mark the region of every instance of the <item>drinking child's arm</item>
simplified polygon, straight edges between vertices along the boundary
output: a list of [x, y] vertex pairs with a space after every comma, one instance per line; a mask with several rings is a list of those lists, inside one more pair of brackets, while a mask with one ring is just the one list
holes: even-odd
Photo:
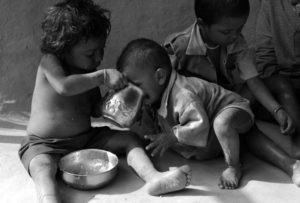
[[204, 147], [207, 143], [207, 139], [210, 127], [208, 117], [202, 104], [199, 100], [198, 102], [193, 102], [188, 105], [184, 106], [179, 113], [179, 124], [173, 127], [169, 126], [166, 120], [160, 119], [161, 125], [163, 129], [163, 133], [152, 135], [146, 135], [145, 138], [151, 140], [151, 143], [145, 149], [149, 150], [153, 149], [151, 155], [154, 156], [158, 154], [162, 155], [169, 147], [171, 147], [176, 143], [180, 143], [192, 146], [199, 146]]
[[257, 76], [247, 80], [247, 84], [250, 90], [257, 100], [272, 114], [279, 124], [282, 132], [284, 134], [289, 134], [293, 133], [294, 129], [294, 125], [292, 120], [286, 112], [282, 107], [274, 98], [271, 94], [270, 92], [261, 79]]
[[39, 68], [44, 72], [45, 76], [54, 89], [61, 95], [69, 96], [79, 94], [98, 86], [102, 85], [106, 85], [112, 88], [117, 89], [122, 87], [126, 85], [126, 80], [121, 73], [114, 69], [109, 69], [98, 70], [94, 72], [83, 74], [79, 74], [67, 75], [63, 69], [58, 59], [53, 55], [48, 54], [43, 56]]
[[178, 116], [179, 124], [173, 127], [173, 131], [174, 135], [177, 137], [179, 143], [194, 146], [202, 147], [206, 146], [207, 142], [207, 138], [209, 133], [210, 127], [210, 123], [205, 109], [203, 103], [196, 98], [193, 102], [185, 106], [180, 110], [182, 110]]

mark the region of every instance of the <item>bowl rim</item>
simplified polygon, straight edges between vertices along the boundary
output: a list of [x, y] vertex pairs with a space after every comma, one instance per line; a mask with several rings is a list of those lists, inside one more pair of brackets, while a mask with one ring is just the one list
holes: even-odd
[[[58, 167], [61, 172], [71, 175], [79, 177], [83, 177], [90, 176], [90, 177], [94, 176], [98, 176], [98, 175], [107, 173], [117, 168], [118, 164], [119, 164], [119, 160], [117, 155], [109, 151], [100, 149], [92, 148], [88, 148], [90, 149], [82, 149], [71, 152], [67, 154], [66, 154], [59, 159]], [[61, 164], [62, 166], [62, 159], [69, 155], [75, 154], [75, 153], [83, 151], [91, 151], [89, 150], [96, 151], [100, 151], [105, 152], [115, 157], [116, 158], [116, 162], [115, 166], [108, 170], [104, 172], [98, 174], [92, 175], [88, 175], [72, 173], [62, 169]]]

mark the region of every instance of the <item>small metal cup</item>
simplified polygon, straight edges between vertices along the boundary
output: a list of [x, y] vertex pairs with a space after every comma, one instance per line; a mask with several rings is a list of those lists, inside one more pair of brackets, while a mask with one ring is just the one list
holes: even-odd
[[113, 94], [108, 96], [105, 100], [101, 107], [101, 109], [103, 117], [104, 117], [113, 121], [122, 127], [129, 127], [135, 122], [136, 118], [139, 113], [141, 109], [142, 104], [144, 95], [142, 90], [138, 87], [130, 83], [125, 88], [118, 91]]

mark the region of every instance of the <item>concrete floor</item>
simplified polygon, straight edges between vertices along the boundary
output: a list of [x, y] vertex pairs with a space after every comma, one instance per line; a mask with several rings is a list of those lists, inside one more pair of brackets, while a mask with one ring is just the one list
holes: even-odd
[[[169, 151], [163, 158], [154, 160], [154, 162], [160, 170], [168, 170], [168, 167], [189, 164], [193, 168], [191, 185], [182, 191], [165, 195], [158, 197], [154, 197], [147, 195], [143, 186], [144, 184], [127, 165], [124, 158], [120, 159], [119, 171], [115, 179], [108, 185], [100, 189], [89, 191], [81, 191], [70, 188], [60, 181], [60, 191], [66, 203], [111, 203], [134, 202], [143, 203], [151, 202], [160, 203], [198, 203], [202, 202], [209, 203], [291, 203], [300, 203], [300, 189], [293, 185], [289, 177], [284, 173], [278, 169], [268, 164], [263, 162], [248, 154], [244, 156], [244, 175], [239, 189], [230, 191], [224, 190], [220, 190], [217, 186], [218, 178], [224, 167], [223, 158], [202, 162], [186, 160]], [[32, 181], [21, 164], [18, 157], [17, 152], [19, 144], [25, 133], [24, 128], [20, 125], [12, 125], [0, 120], [0, 189], [1, 193], [0, 198], [0, 203], [32, 203], [36, 202], [35, 189]], [[267, 126], [269, 131], [279, 132], [273, 126]]]

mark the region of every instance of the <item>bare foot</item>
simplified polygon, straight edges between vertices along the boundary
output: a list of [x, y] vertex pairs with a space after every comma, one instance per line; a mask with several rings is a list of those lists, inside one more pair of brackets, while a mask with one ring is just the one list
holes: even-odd
[[152, 181], [146, 184], [147, 189], [149, 194], [154, 196], [184, 189], [186, 186], [190, 184], [191, 178], [191, 168], [187, 165], [185, 165], [180, 167], [171, 169], [168, 171], [161, 173], [161, 177], [157, 177]]
[[220, 189], [236, 189], [239, 185], [239, 181], [242, 175], [242, 173], [241, 166], [234, 167], [230, 166], [224, 170], [219, 180], [219, 181], [218, 185]]
[[291, 177], [294, 184], [298, 186], [299, 188], [300, 186], [300, 160], [296, 160], [296, 161], [293, 166], [293, 172]]

